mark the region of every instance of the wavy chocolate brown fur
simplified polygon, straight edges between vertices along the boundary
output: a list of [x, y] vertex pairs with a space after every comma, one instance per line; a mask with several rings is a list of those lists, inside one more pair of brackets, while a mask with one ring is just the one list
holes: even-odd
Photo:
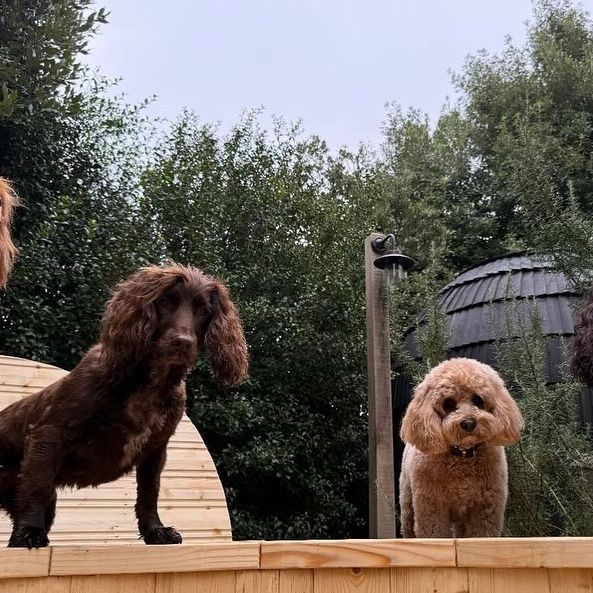
[[142, 268], [118, 286], [105, 311], [99, 343], [92, 347], [71, 373], [43, 390], [12, 404], [0, 412], [0, 505], [13, 519], [13, 527], [9, 547], [42, 547], [49, 543], [48, 534], [55, 514], [56, 488], [63, 486], [79, 487], [94, 486], [114, 480], [135, 468], [138, 485], [136, 511], [140, 535], [148, 545], [181, 543], [181, 535], [173, 528], [163, 526], [157, 511], [160, 477], [166, 458], [167, 444], [183, 414], [186, 400], [185, 379], [201, 351], [211, 358], [215, 375], [223, 385], [235, 385], [243, 379], [248, 369], [247, 350], [239, 318], [227, 290], [219, 281], [195, 268], [172, 266]]
[[593, 386], [593, 291], [592, 289], [583, 302], [577, 314], [575, 325], [575, 331], [573, 343], [573, 355], [571, 363], [571, 369], [574, 375], [588, 386]]
[[12, 241], [11, 232], [11, 225], [15, 207], [19, 204], [18, 197], [11, 184], [7, 179], [0, 177], [0, 288], [5, 288], [16, 257], [19, 252]]

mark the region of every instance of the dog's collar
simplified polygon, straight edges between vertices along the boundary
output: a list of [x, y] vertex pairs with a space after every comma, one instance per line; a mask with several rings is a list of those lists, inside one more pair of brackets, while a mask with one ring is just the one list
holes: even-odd
[[449, 451], [454, 456], [462, 458], [470, 458], [475, 456], [476, 452], [480, 445], [481, 444], [477, 444], [467, 449], [462, 449], [456, 446], [452, 445], [450, 446]]

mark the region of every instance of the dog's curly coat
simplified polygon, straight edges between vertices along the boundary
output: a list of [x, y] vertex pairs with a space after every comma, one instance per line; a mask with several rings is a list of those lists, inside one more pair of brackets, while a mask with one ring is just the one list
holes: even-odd
[[573, 356], [571, 362], [571, 369], [574, 375], [588, 386], [593, 386], [593, 288], [581, 304], [575, 320], [575, 331], [573, 343]]
[[248, 367], [247, 350], [240, 320], [226, 288], [222, 283], [194, 268], [175, 266], [142, 268], [121, 284], [108, 304], [102, 322], [100, 342], [91, 348], [71, 373], [39, 392], [12, 404], [0, 412], [0, 505], [14, 519], [9, 547], [39, 547], [49, 545], [48, 534], [55, 515], [56, 486], [87, 487], [111, 481], [135, 468], [138, 486], [136, 508], [139, 531], [147, 545], [181, 543], [181, 536], [174, 528], [163, 526], [157, 508], [161, 472], [165, 463], [167, 444], [185, 410], [185, 376], [194, 365], [200, 350], [205, 350], [219, 382], [230, 386], [244, 379]]
[[14, 207], [18, 205], [19, 201], [17, 195], [9, 181], [0, 176], [0, 289], [5, 287], [15, 259], [17, 254], [17, 250], [11, 238], [10, 227], [12, 222]]
[[433, 368], [416, 389], [402, 422], [401, 435], [406, 444], [400, 478], [400, 500], [402, 533], [404, 537], [462, 537], [497, 536], [501, 534], [507, 497], [507, 463], [503, 447], [519, 441], [523, 417], [499, 375], [488, 365], [466, 358], [455, 358], [446, 361]]

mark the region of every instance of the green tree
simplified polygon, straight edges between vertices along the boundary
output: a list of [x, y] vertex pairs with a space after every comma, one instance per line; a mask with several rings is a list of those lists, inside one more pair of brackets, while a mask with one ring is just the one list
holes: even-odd
[[0, 347], [3, 352], [37, 359], [71, 368], [97, 336], [99, 316], [109, 287], [152, 253], [153, 241], [144, 234], [145, 224], [139, 220], [139, 169], [151, 129], [142, 114], [142, 106], [127, 106], [120, 99], [107, 99], [105, 81], [87, 76], [80, 63], [89, 37], [106, 17], [104, 10], [90, 11], [91, 1], [56, 1], [36, 0], [31, 2], [0, 2], [0, 173], [14, 181], [25, 205], [17, 211], [15, 234], [21, 253], [8, 291], [0, 296]]
[[0, 174], [11, 178], [26, 201], [27, 208], [21, 210], [16, 221], [17, 239], [26, 234], [44, 214], [45, 206], [51, 204], [57, 192], [65, 193], [78, 183], [87, 183], [87, 178], [79, 179], [79, 173], [91, 168], [82, 151], [76, 151], [77, 137], [76, 125], [70, 126], [70, 119], [79, 116], [85, 98], [79, 82], [85, 78], [80, 59], [86, 51], [89, 37], [106, 18], [105, 10], [91, 11], [92, 0], [0, 0]]
[[68, 189], [59, 190], [62, 171], [55, 171], [56, 177], [37, 178], [36, 182], [49, 187], [51, 200], [44, 205], [42, 217], [27, 220], [26, 232], [21, 233], [19, 244], [21, 253], [7, 291], [0, 295], [0, 306], [3, 312], [0, 322], [0, 347], [3, 352], [56, 364], [71, 369], [98, 335], [99, 319], [111, 286], [138, 266], [154, 260], [158, 252], [152, 238], [147, 233], [138, 204], [139, 176], [137, 169], [142, 157], [139, 147], [143, 146], [145, 121], [140, 110], [98, 96], [90, 95], [82, 99], [80, 119], [70, 122], [71, 131], [76, 130], [78, 139], [75, 150], [89, 159], [89, 169], [77, 168], [78, 182]]
[[580, 424], [577, 404], [583, 386], [566, 374], [563, 382], [551, 385], [546, 382], [546, 345], [535, 301], [529, 318], [522, 317], [513, 299], [506, 303], [507, 331], [501, 335], [497, 345], [497, 355], [499, 368], [518, 400], [525, 422], [525, 428], [520, 442], [508, 450], [509, 464], [509, 502], [505, 531], [510, 536], [590, 536], [593, 532], [593, 492], [585, 474], [591, 465], [590, 442]]
[[154, 233], [163, 239], [164, 255], [199, 266], [227, 280], [237, 301], [246, 328], [251, 360], [250, 381], [242, 388], [226, 393], [214, 389], [205, 368], [194, 375], [190, 391], [190, 414], [204, 434], [227, 489], [236, 538], [344, 537], [364, 534], [366, 489], [366, 400], [363, 251], [364, 238], [373, 228], [373, 221], [386, 213], [370, 189], [378, 177], [372, 160], [364, 151], [331, 157], [324, 143], [315, 137], [303, 138], [297, 128], [278, 122], [272, 135], [259, 129], [256, 113], [248, 115], [225, 137], [187, 112], [159, 146], [155, 165], [144, 177], [145, 207], [154, 214]]
[[462, 74], [456, 78], [468, 127], [474, 165], [474, 176], [480, 179], [481, 192], [489, 206], [493, 220], [491, 240], [500, 245], [512, 242], [523, 248], [557, 252], [559, 266], [574, 279], [574, 271], [592, 270], [591, 217], [593, 213], [593, 169], [590, 157], [593, 146], [591, 127], [593, 115], [593, 28], [589, 16], [567, 0], [542, 0], [535, 5], [534, 18], [525, 47], [516, 47], [509, 41], [501, 55], [491, 56], [485, 53], [469, 58]]
[[491, 216], [482, 194], [481, 180], [474, 170], [468, 123], [461, 112], [446, 107], [433, 130], [427, 117], [414, 110], [404, 114], [395, 105], [388, 110], [383, 151], [380, 159], [384, 182], [384, 192], [391, 205], [392, 215], [397, 222], [397, 230], [405, 248], [417, 257], [420, 268], [424, 268], [438, 254], [442, 268], [441, 278], [445, 278], [450, 270], [459, 269], [491, 256], [499, 246], [493, 247], [491, 240]]

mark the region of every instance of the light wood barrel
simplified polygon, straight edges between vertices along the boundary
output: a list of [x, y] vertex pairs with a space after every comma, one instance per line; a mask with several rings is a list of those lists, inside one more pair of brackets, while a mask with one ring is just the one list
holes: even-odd
[[[176, 527], [182, 534], [185, 543], [227, 542], [232, 540], [230, 520], [223, 488], [213, 461], [199, 433], [185, 414], [169, 444], [167, 463], [162, 475], [159, 503], [159, 511], [164, 524]], [[59, 490], [56, 518], [50, 537], [52, 545], [139, 544], [137, 527], [134, 515], [136, 492], [135, 474], [133, 473], [116, 481], [94, 488]], [[0, 356], [0, 409], [21, 398], [36, 392], [68, 373], [60, 368], [15, 357]], [[3, 512], [0, 516], [0, 545], [6, 545], [12, 524]]]

